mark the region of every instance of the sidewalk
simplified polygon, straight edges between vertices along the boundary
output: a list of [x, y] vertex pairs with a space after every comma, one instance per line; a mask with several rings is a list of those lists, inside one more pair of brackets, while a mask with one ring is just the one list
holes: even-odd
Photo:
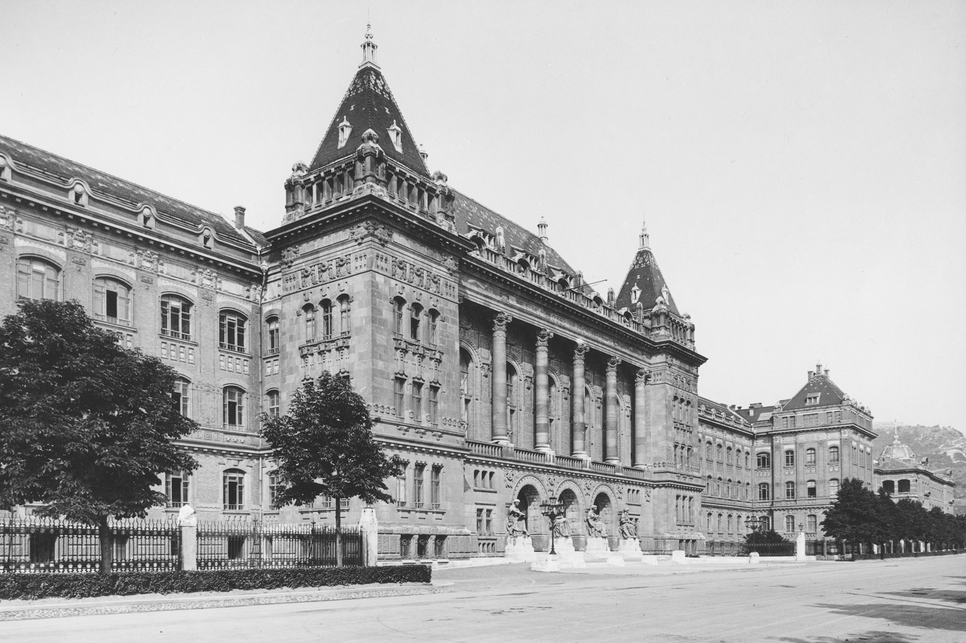
[[185, 594], [153, 594], [129, 596], [111, 596], [76, 599], [55, 598], [35, 600], [13, 600], [0, 602], [0, 621], [38, 619], [85, 615], [204, 609], [256, 605], [314, 602], [396, 596], [411, 596], [447, 592], [452, 583], [435, 581], [428, 584], [412, 583], [390, 584], [377, 584], [323, 588], [280, 589], [267, 591], [247, 590], [236, 590], [228, 592], [204, 592]]

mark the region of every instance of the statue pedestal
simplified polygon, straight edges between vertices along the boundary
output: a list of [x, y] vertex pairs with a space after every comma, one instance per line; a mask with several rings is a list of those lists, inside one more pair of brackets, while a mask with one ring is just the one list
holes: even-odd
[[532, 571], [545, 572], [559, 572], [561, 569], [561, 563], [557, 555], [542, 555], [538, 561], [531, 564], [529, 569]]
[[584, 553], [576, 551], [574, 547], [572, 538], [568, 536], [566, 537], [556, 537], [554, 548], [561, 566], [565, 568], [581, 568], [585, 567]]
[[532, 539], [528, 536], [507, 536], [504, 555], [507, 558], [517, 562], [530, 562], [536, 560], [536, 555], [532, 543]]
[[588, 537], [584, 557], [585, 561], [589, 563], [606, 562], [612, 557], [612, 553], [609, 549], [607, 538], [597, 537]]
[[635, 538], [631, 539], [621, 539], [619, 546], [618, 553], [624, 561], [631, 562], [641, 562], [643, 559], [643, 553], [640, 547], [640, 541]]

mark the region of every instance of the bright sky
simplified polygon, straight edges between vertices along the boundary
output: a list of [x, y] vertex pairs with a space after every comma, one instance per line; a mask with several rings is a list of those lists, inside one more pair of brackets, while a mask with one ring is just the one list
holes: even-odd
[[[710, 359], [700, 372], [700, 394], [728, 404], [771, 403], [794, 394], [820, 359], [838, 385], [871, 408], [876, 420], [966, 426], [966, 3], [933, 1], [721, 2], [368, 2], [380, 64], [414, 135], [428, 150], [430, 168], [445, 171], [453, 186], [532, 230], [545, 215], [552, 245], [590, 280], [618, 290], [636, 249], [641, 219], [646, 215], [653, 249], [677, 303], [697, 323], [698, 350]], [[250, 225], [269, 230], [282, 221], [284, 181], [295, 161], [310, 161], [359, 63], [367, 15], [365, 2], [59, 2], [3, 0], [0, 16], [0, 132], [224, 215], [244, 204]]]

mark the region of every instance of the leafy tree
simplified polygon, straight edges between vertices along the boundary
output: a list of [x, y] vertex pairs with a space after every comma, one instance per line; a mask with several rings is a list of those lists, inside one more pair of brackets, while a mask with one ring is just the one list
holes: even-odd
[[0, 327], [0, 507], [44, 502], [38, 514], [86, 523], [98, 528], [101, 553], [101, 572], [109, 573], [112, 565], [112, 541], [108, 518], [143, 517], [149, 507], [165, 502], [165, 496], [151, 488], [161, 484], [158, 472], [195, 469], [198, 463], [173, 441], [186, 435], [198, 425], [180, 414], [172, 402], [176, 373], [157, 359], [118, 346], [114, 334], [94, 326], [80, 302], [22, 301], [19, 313], [6, 317]]
[[[888, 504], [871, 490], [867, 488], [860, 479], [853, 478], [843, 480], [836, 498], [822, 523], [823, 529], [830, 537], [856, 543], [879, 543], [889, 538], [888, 527], [890, 520]], [[891, 502], [887, 495], [885, 499]]]
[[387, 458], [373, 436], [371, 419], [363, 398], [353, 391], [347, 380], [324, 373], [316, 380], [306, 380], [295, 393], [287, 414], [280, 416], [262, 415], [262, 435], [274, 450], [279, 486], [276, 498], [276, 507], [292, 503], [299, 505], [311, 504], [317, 497], [324, 495], [334, 499], [336, 522], [336, 547], [337, 565], [342, 567], [341, 516], [341, 499], [357, 497], [370, 504], [376, 501], [392, 502], [392, 498], [386, 491], [385, 478], [397, 475], [401, 462], [397, 456]]
[[755, 530], [745, 535], [744, 552], [749, 553], [755, 551], [768, 552], [764, 555], [789, 555], [794, 554], [795, 545], [773, 529], [766, 530]]

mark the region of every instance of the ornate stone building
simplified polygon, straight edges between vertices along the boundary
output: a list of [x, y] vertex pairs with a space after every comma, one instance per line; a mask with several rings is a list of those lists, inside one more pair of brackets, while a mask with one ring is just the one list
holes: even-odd
[[937, 507], [946, 513], [954, 514], [954, 492], [955, 484], [952, 479], [952, 469], [932, 470], [928, 468], [928, 458], [919, 460], [908, 446], [900, 442], [897, 425], [893, 442], [884, 448], [875, 466], [876, 489], [881, 488], [895, 500], [910, 499], [919, 502], [928, 510]]
[[[116, 333], [123, 344], [160, 357], [182, 375], [174, 401], [202, 427], [185, 441], [202, 464], [191, 476], [165, 471], [166, 513], [189, 502], [204, 519], [334, 522], [333, 502], [322, 497], [313, 507], [272, 508], [274, 480], [272, 456], [258, 435], [257, 412], [283, 413], [299, 383], [324, 371], [344, 375], [369, 403], [378, 440], [407, 463], [399, 478], [387, 482], [396, 502], [376, 506], [383, 560], [501, 554], [509, 506], [518, 499], [537, 542], [549, 531], [538, 505], [553, 495], [564, 502], [572, 534], [582, 535], [588, 508], [598, 508], [611, 535], [617, 534], [618, 511], [627, 509], [636, 521], [643, 549], [705, 552], [705, 540], [738, 543], [749, 515], [767, 517], [778, 529], [818, 516], [843, 476], [871, 477], [871, 416], [834, 386], [821, 368], [797, 395], [775, 407], [730, 408], [697, 396], [698, 369], [706, 359], [695, 351], [694, 323], [679, 311], [644, 232], [620, 292], [601, 296], [549, 245], [544, 222], [535, 235], [452, 188], [442, 172], [430, 172], [375, 59], [376, 46], [367, 33], [361, 64], [310, 164], [297, 163], [285, 185], [285, 207], [277, 228], [263, 233], [246, 226], [244, 208], [235, 208], [235, 222], [12, 139], [0, 137], [0, 314], [12, 313], [18, 297], [79, 299], [98, 324]], [[354, 500], [346, 503], [347, 521], [358, 520], [362, 507]]]

